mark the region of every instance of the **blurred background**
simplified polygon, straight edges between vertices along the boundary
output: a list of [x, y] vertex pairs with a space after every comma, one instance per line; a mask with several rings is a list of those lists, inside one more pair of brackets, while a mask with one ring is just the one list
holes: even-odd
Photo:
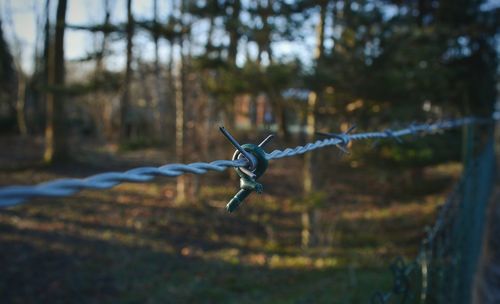
[[[139, 166], [230, 159], [234, 149], [216, 128], [223, 125], [241, 142], [257, 143], [270, 133], [277, 135], [267, 148], [267, 152], [316, 140], [315, 131], [343, 133], [355, 124], [359, 132], [395, 129], [409, 124], [470, 115], [487, 116], [493, 112], [498, 84], [499, 24], [500, 2], [493, 0], [211, 0], [0, 0], [0, 185], [32, 184], [63, 177], [82, 177], [106, 171], [121, 171]], [[391, 140], [355, 142], [347, 156], [340, 156], [335, 148], [322, 149], [302, 156], [273, 161], [261, 180], [265, 194], [251, 196], [235, 214], [227, 214], [223, 206], [238, 190], [239, 180], [234, 171], [158, 179], [149, 184], [124, 184], [107, 191], [84, 191], [73, 197], [61, 199], [39, 199], [18, 207], [0, 210], [0, 299], [1, 303], [59, 302], [112, 303], [260, 302], [267, 303], [368, 303], [375, 290], [390, 288], [392, 279], [387, 267], [394, 257], [415, 258], [425, 227], [434, 223], [436, 212], [460, 176], [471, 147], [465, 140], [472, 130], [460, 129], [433, 136], [408, 138], [401, 144]]]

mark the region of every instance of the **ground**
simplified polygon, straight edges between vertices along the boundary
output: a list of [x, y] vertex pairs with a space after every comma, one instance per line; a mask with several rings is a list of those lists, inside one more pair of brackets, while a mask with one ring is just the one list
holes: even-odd
[[[456, 162], [424, 167], [417, 182], [411, 171], [387, 170], [351, 162], [348, 157], [334, 163], [333, 173], [325, 179], [323, 190], [317, 195], [322, 203], [309, 210], [316, 213], [315, 245], [305, 249], [301, 244], [303, 207], [300, 174], [302, 159], [297, 157], [273, 162], [261, 181], [266, 189], [263, 195], [254, 194], [233, 214], [226, 213], [223, 206], [237, 192], [238, 181], [226, 173], [211, 172], [201, 178], [199, 196], [191, 196], [183, 203], [175, 203], [175, 179], [159, 178], [149, 184], [123, 184], [108, 191], [84, 191], [72, 197], [53, 199], [37, 199], [20, 206], [0, 210], [0, 303], [226, 303], [367, 303], [375, 290], [391, 288], [391, 275], [387, 267], [395, 256], [412, 258], [416, 253], [426, 225], [432, 223], [437, 207], [443, 200], [460, 174], [461, 167]], [[123, 170], [141, 165], [156, 165], [173, 161], [160, 150], [152, 149], [110, 154], [99, 149], [83, 150], [79, 159], [68, 164], [50, 167], [39, 165], [40, 143], [31, 139], [24, 140], [4, 138], [1, 145], [12, 149], [0, 151], [0, 186], [15, 184], [31, 184], [62, 177], [81, 177], [109, 170]]]

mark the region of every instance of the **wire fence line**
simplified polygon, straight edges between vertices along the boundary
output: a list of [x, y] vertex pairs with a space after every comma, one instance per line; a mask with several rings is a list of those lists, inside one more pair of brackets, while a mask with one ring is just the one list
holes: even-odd
[[[426, 230], [416, 257], [408, 261], [400, 257], [396, 258], [390, 266], [390, 270], [392, 274], [392, 286], [388, 290], [375, 292], [371, 299], [371, 304], [406, 303], [427, 303], [438, 304], [452, 303], [463, 304], [472, 302], [474, 286], [473, 282], [476, 275], [478, 262], [481, 251], [486, 211], [494, 183], [496, 170], [493, 133], [489, 131], [488, 139], [479, 150], [468, 155], [461, 178], [443, 204], [440, 205], [435, 222]], [[467, 148], [472, 148], [476, 145], [473, 135], [466, 139]]]
[[[466, 173], [460, 181], [455, 186], [446, 200], [440, 207], [435, 221], [432, 226], [427, 228], [424, 238], [421, 240], [419, 249], [415, 258], [407, 263], [400, 255], [393, 260], [389, 267], [392, 275], [392, 287], [386, 291], [377, 291], [372, 295], [371, 304], [377, 304], [398, 303], [405, 303], [415, 301], [419, 296], [420, 302], [425, 303], [430, 288], [429, 283], [429, 267], [431, 256], [428, 248], [432, 248], [439, 234], [442, 233], [443, 228], [447, 221], [450, 221], [449, 212], [453, 207], [454, 203], [459, 199], [461, 186], [466, 182], [470, 175]], [[415, 286], [414, 281], [421, 280], [421, 286]], [[416, 279], [419, 274], [421, 277]]]
[[[234, 160], [216, 160], [209, 163], [201, 162], [186, 164], [169, 164], [159, 167], [141, 167], [122, 172], [107, 172], [80, 179], [76, 178], [60, 179], [35, 185], [21, 186], [11, 186], [0, 188], [0, 207], [8, 207], [17, 205], [35, 197], [60, 197], [69, 196], [85, 189], [93, 189], [97, 190], [108, 189], [125, 182], [147, 182], [158, 176], [176, 177], [186, 173], [201, 175], [211, 171], [221, 172], [231, 167], [247, 168], [250, 164], [249, 160], [242, 158]], [[351, 141], [374, 139], [385, 139], [389, 138], [398, 139], [403, 136], [422, 134], [431, 134], [443, 130], [457, 128], [465, 125], [480, 124], [488, 124], [500, 120], [500, 112], [496, 112], [489, 118], [467, 117], [458, 119], [446, 120], [434, 123], [412, 124], [405, 128], [398, 130], [386, 130], [378, 132], [371, 132], [351, 134], [348, 132], [339, 134], [331, 133], [321, 133], [328, 137], [305, 145], [281, 150], [275, 150], [266, 154], [266, 160], [272, 160], [299, 155], [318, 149], [330, 146], [336, 146], [342, 149]]]

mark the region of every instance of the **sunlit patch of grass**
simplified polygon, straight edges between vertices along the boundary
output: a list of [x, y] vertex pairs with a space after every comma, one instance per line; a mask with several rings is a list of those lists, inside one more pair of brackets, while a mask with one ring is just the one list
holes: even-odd
[[415, 201], [410, 203], [400, 204], [395, 202], [389, 206], [371, 206], [371, 208], [367, 208], [360, 210], [351, 210], [342, 212], [339, 216], [341, 220], [345, 220], [350, 221], [363, 219], [364, 220], [392, 220], [404, 218], [426, 217], [434, 213], [436, 208], [442, 201], [443, 197], [441, 196], [427, 196], [419, 201]]
[[269, 260], [269, 267], [274, 268], [315, 268], [319, 269], [330, 268], [338, 266], [339, 262], [337, 258], [333, 257], [321, 258], [314, 258], [307, 256], [288, 256], [272, 255]]
[[246, 199], [248, 200], [247, 204], [251, 205], [251, 206], [259, 209], [263, 209], [269, 211], [277, 211], [281, 210], [282, 207], [285, 202], [288, 202], [288, 200], [281, 201], [277, 198], [273, 196], [266, 194], [259, 194], [255, 193], [257, 194], [252, 194], [252, 196]]
[[457, 162], [452, 162], [448, 163], [440, 164], [433, 166], [426, 168], [426, 174], [431, 175], [429, 176], [436, 175], [449, 176], [456, 177], [454, 178], [459, 177], [463, 170], [463, 167], [461, 163]]
[[232, 193], [234, 196], [235, 190], [233, 186], [233, 188], [225, 186], [202, 186], [200, 192], [200, 196], [202, 197], [219, 198], [221, 197], [226, 198], [230, 196]]
[[120, 185], [119, 185], [113, 189], [113, 192], [120, 193], [131, 193], [146, 196], [157, 197], [161, 196], [163, 186], [155, 183], [125, 183]]

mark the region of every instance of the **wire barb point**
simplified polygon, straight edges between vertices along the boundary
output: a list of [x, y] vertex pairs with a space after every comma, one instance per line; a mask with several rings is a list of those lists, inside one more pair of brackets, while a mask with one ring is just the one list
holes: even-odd
[[387, 129], [383, 132], [385, 133], [387, 137], [394, 139], [397, 143], [401, 144], [403, 143], [402, 139], [398, 136], [396, 136], [395, 132], [391, 129]]
[[244, 167], [250, 171], [254, 171], [257, 165], [257, 162], [254, 156], [250, 153], [245, 150], [236, 140], [223, 126], [218, 127], [223, 134], [237, 150], [240, 154], [242, 156], [247, 160], [248, 164], [248, 165]]
[[263, 147], [268, 143], [275, 137], [273, 136], [275, 135], [272, 134], [268, 135], [261, 143], [260, 142], [258, 146], [261, 147]]
[[332, 133], [316, 132], [317, 135], [325, 136], [339, 140], [340, 142], [336, 143], [335, 145], [339, 150], [345, 154], [350, 154], [350, 153], [347, 149], [348, 145], [351, 140], [350, 134], [356, 127], [356, 125], [352, 125], [347, 131], [339, 134], [337, 133]]

